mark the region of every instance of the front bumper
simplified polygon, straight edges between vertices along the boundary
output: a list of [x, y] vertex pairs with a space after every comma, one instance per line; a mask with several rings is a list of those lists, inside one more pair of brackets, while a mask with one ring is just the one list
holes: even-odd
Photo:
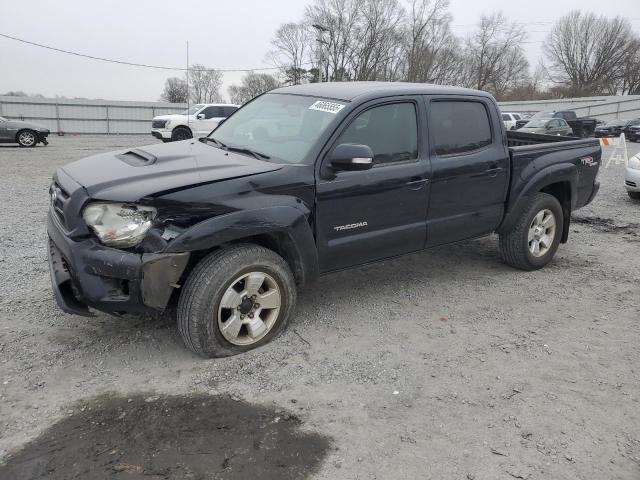
[[171, 130], [157, 129], [152, 129], [151, 132], [152, 136], [156, 138], [161, 140], [164, 139], [171, 139], [172, 132]]
[[114, 314], [153, 312], [163, 312], [188, 262], [189, 253], [166, 254], [160, 253], [135, 253], [104, 246], [91, 237], [78, 240], [71, 239], [63, 232], [49, 211], [47, 228], [48, 236], [48, 257], [53, 292], [56, 302], [64, 312], [92, 317], [90, 308]]
[[640, 170], [627, 167], [625, 174], [625, 187], [627, 191], [634, 192], [640, 192]]

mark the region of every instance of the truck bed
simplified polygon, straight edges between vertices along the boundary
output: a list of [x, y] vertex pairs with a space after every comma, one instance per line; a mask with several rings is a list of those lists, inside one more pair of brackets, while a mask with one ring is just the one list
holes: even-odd
[[509, 197], [514, 199], [523, 188], [537, 176], [539, 172], [546, 171], [560, 179], [563, 175], [574, 180], [571, 203], [572, 209], [579, 208], [590, 201], [597, 190], [597, 185], [594, 192], [595, 179], [601, 159], [601, 148], [599, 140], [595, 138], [582, 138], [555, 136], [507, 131], [507, 142], [511, 159], [511, 183]]

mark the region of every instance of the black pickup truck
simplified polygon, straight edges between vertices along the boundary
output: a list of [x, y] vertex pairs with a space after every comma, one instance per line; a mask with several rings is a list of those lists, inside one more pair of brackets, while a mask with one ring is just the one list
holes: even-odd
[[530, 121], [551, 119], [556, 118], [563, 119], [568, 123], [576, 137], [585, 138], [593, 136], [597, 126], [597, 120], [585, 117], [579, 118], [575, 112], [570, 110], [566, 110], [564, 111], [553, 111], [539, 112], [528, 119], [516, 121], [516, 129], [522, 128]]
[[51, 184], [48, 223], [50, 272], [55, 298], [65, 312], [92, 316], [91, 308], [115, 314], [174, 311], [184, 343], [195, 352], [206, 357], [231, 355], [262, 345], [279, 333], [293, 314], [297, 289], [323, 274], [461, 240], [499, 233], [499, 249], [505, 262], [524, 271], [541, 268], [552, 259], [560, 243], [567, 241], [571, 212], [589, 203], [597, 193], [601, 150], [598, 140], [505, 132], [495, 100], [486, 92], [421, 84], [355, 83], [311, 84], [280, 88], [248, 102], [205, 138], [101, 154], [71, 163], [58, 170]]

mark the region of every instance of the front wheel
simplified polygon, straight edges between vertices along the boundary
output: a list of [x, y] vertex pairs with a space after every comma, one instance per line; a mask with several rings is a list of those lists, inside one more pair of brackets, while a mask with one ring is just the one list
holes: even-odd
[[544, 193], [537, 193], [531, 200], [527, 209], [518, 222], [511, 231], [501, 234], [499, 240], [500, 253], [504, 261], [514, 267], [526, 270], [535, 270], [544, 267], [554, 256], [557, 250], [562, 236], [563, 220], [563, 212], [560, 203], [554, 196]]
[[29, 130], [24, 130], [18, 133], [17, 139], [17, 143], [22, 147], [35, 147], [37, 143], [37, 135], [35, 131]]
[[190, 139], [193, 137], [192, 133], [190, 129], [186, 127], [177, 127], [172, 131], [171, 140], [172, 141], [180, 141]]
[[294, 309], [296, 300], [296, 286], [292, 272], [284, 259], [271, 250], [255, 245], [246, 244], [221, 249], [204, 258], [189, 275], [179, 299], [177, 313], [178, 328], [186, 346], [199, 355], [209, 358], [235, 355], [258, 347], [268, 342], [282, 332]]

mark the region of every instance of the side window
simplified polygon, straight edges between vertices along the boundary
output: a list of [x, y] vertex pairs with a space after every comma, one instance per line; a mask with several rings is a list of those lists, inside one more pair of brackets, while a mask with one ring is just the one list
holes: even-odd
[[489, 117], [484, 104], [474, 101], [462, 101], [453, 100], [449, 101], [432, 101], [429, 111], [429, 127], [432, 137], [436, 154], [441, 155], [460, 154], [484, 148], [492, 143], [492, 137]]
[[507, 114], [502, 114], [502, 120], [505, 121], [510, 121], [511, 119], [509, 115]]
[[209, 119], [217, 117], [221, 117], [221, 107], [214, 106], [210, 106], [210, 107], [205, 108], [201, 113], [205, 115], [205, 119]]
[[518, 114], [514, 114], [513, 116], [515, 120], [521, 120], [521, 116]]
[[346, 143], [369, 145], [374, 154], [374, 164], [397, 162], [417, 159], [418, 153], [417, 130], [417, 120], [415, 106], [411, 103], [398, 103], [374, 107], [358, 115], [341, 135], [337, 144]]
[[234, 113], [237, 109], [237, 107], [222, 107], [222, 115], [220, 116], [227, 117]]

